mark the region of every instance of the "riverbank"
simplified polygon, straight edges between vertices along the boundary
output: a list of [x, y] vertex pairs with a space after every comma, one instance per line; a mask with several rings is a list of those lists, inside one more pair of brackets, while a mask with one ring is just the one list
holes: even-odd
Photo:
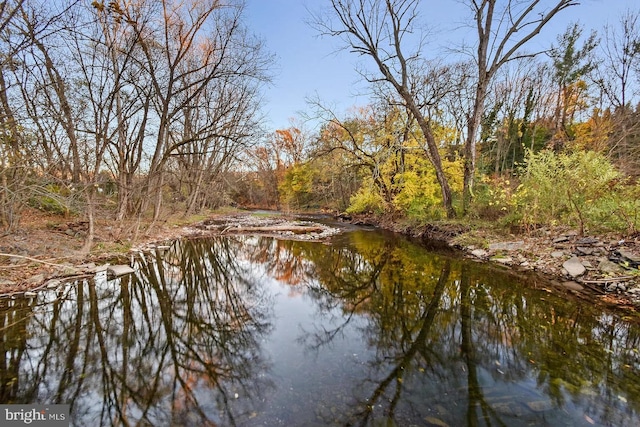
[[[84, 255], [79, 252], [83, 242], [86, 223], [32, 212], [17, 231], [0, 237], [0, 295], [11, 296], [40, 289], [58, 281], [90, 274], [97, 266], [115, 262], [127, 263], [133, 252], [149, 250], [178, 238], [235, 233], [259, 233], [287, 239], [321, 240], [329, 238], [340, 231], [334, 228], [308, 221], [302, 222], [295, 216], [231, 212], [211, 213], [205, 217], [166, 220], [131, 236], [131, 230], [117, 229], [107, 222], [99, 223], [95, 246], [90, 254]], [[372, 225], [409, 236], [427, 246], [432, 246], [436, 243], [461, 251], [468, 257], [481, 262], [489, 262], [514, 271], [530, 271], [542, 274], [561, 288], [598, 302], [636, 312], [640, 306], [640, 276], [637, 271], [640, 260], [640, 236], [597, 235], [581, 236], [575, 230], [543, 228], [524, 234], [503, 234], [477, 224], [472, 226], [459, 223], [411, 224], [387, 217], [355, 217], [342, 219], [348, 223]]]
[[613, 234], [579, 235], [578, 231], [568, 228], [543, 227], [527, 233], [507, 234], [486, 224], [467, 225], [454, 222], [443, 222], [425, 225], [402, 222], [394, 218], [365, 216], [345, 219], [352, 223], [372, 225], [409, 236], [430, 247], [436, 242], [461, 251], [469, 258], [482, 262], [488, 262], [516, 271], [539, 273], [559, 287], [599, 303], [624, 309], [635, 313], [640, 311], [640, 235], [626, 236]]
[[150, 251], [180, 238], [201, 237], [209, 235], [258, 234], [288, 239], [323, 241], [340, 232], [337, 228], [298, 219], [294, 216], [262, 214], [235, 211], [210, 213], [204, 216], [185, 218], [180, 217], [168, 218], [151, 226], [147, 225], [129, 224], [116, 227], [107, 221], [99, 221], [96, 228], [95, 245], [90, 254], [82, 254], [81, 250], [87, 230], [87, 224], [76, 219], [44, 214], [36, 211], [30, 211], [24, 217], [20, 228], [11, 233], [0, 236], [0, 297], [27, 295], [44, 288], [56, 286], [60, 281], [92, 276], [96, 271], [113, 264], [128, 264], [135, 253]]

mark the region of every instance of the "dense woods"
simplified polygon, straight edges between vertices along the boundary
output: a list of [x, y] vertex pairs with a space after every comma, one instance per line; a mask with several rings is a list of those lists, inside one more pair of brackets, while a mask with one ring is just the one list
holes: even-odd
[[345, 112], [334, 111], [319, 98], [309, 103], [309, 114], [317, 128], [296, 120], [286, 129], [268, 131], [262, 126], [261, 89], [270, 81], [275, 59], [245, 22], [242, 0], [57, 1], [12, 0], [0, 7], [0, 223], [4, 233], [15, 231], [26, 208], [80, 217], [89, 224], [84, 251], [91, 249], [96, 218], [107, 218], [122, 228], [161, 220], [166, 210], [190, 214], [227, 205], [294, 210], [322, 210], [353, 213], [386, 213], [423, 222], [446, 218], [483, 219], [529, 231], [543, 224], [567, 224], [584, 230], [613, 230], [635, 234], [640, 224], [640, 10], [631, 10], [601, 28], [590, 29], [573, 22], [541, 52], [530, 43], [558, 17], [582, 6], [573, 1], [465, 0], [467, 19], [474, 38], [465, 46], [449, 46], [456, 53], [442, 57], [421, 34], [427, 6], [419, 0], [329, 0], [311, 17], [318, 34], [341, 40], [345, 47], [371, 63], [362, 76], [371, 84], [371, 103]]

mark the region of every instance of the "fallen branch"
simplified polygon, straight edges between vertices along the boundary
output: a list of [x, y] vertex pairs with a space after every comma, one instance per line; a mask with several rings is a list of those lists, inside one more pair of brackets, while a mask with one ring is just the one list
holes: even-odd
[[26, 256], [18, 255], [14, 254], [0, 253], [0, 256], [2, 256], [10, 258], [19, 258], [34, 262], [57, 267], [68, 268], [75, 270], [78, 270], [74, 267], [72, 267], [68, 265], [53, 263]]
[[581, 283], [585, 283], [600, 284], [614, 282], [622, 282], [631, 280], [637, 277], [635, 276], [622, 276], [618, 277], [606, 278], [601, 279], [587, 280], [581, 280]]

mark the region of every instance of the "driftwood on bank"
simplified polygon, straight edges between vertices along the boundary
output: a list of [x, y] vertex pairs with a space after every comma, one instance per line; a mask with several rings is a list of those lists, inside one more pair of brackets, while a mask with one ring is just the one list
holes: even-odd
[[225, 228], [221, 233], [227, 233], [231, 232], [236, 233], [241, 233], [262, 232], [267, 233], [272, 232], [276, 233], [291, 232], [295, 234], [320, 233], [324, 231], [323, 227], [319, 226], [283, 225], [275, 225], [273, 226], [233, 226]]

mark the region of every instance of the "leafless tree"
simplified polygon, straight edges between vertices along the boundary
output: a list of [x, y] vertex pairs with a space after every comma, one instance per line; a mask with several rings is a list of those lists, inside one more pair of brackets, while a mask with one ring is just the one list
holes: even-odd
[[465, 0], [473, 15], [478, 38], [474, 57], [477, 68], [477, 83], [473, 106], [468, 118], [465, 146], [464, 195], [464, 204], [466, 208], [472, 199], [477, 155], [477, 141], [485, 108], [485, 101], [490, 83], [498, 71], [509, 62], [525, 56], [536, 55], [522, 53], [521, 49], [538, 34], [548, 22], [564, 9], [579, 4], [574, 0], [555, 0], [547, 7], [548, 2], [540, 0], [527, 1], [519, 0]]
[[13, 66], [14, 57], [17, 52], [24, 47], [23, 39], [17, 42], [12, 40], [11, 33], [7, 31], [11, 22], [19, 11], [24, 0], [4, 1], [0, 10], [0, 148], [0, 224], [9, 231], [15, 226], [20, 203], [19, 189], [22, 185], [24, 174], [20, 173], [21, 158], [24, 153], [24, 145], [15, 115], [15, 106], [10, 103], [8, 95], [9, 83], [7, 75]]
[[422, 40], [418, 40], [409, 53], [409, 39], [413, 38], [420, 0], [331, 0], [331, 16], [327, 18], [320, 16], [314, 17], [314, 24], [323, 34], [342, 37], [352, 51], [360, 55], [369, 56], [374, 62], [379, 74], [366, 76], [370, 82], [383, 82], [391, 86], [400, 98], [405, 107], [415, 118], [426, 140], [426, 152], [434, 168], [437, 179], [441, 189], [443, 204], [448, 217], [455, 217], [455, 212], [452, 202], [452, 192], [447, 178], [444, 172], [438, 143], [435, 137], [431, 120], [428, 114], [427, 105], [421, 105], [418, 91], [424, 84], [423, 65]]
[[[449, 217], [454, 216], [450, 187], [442, 168], [438, 144], [433, 134], [433, 125], [428, 114], [428, 100], [436, 100], [440, 97], [434, 92], [429, 97], [420, 96], [420, 89], [424, 87], [424, 63], [423, 40], [416, 36], [418, 14], [421, 2], [417, 0], [332, 0], [330, 18], [315, 16], [314, 23], [323, 34], [342, 37], [353, 52], [370, 57], [374, 62], [379, 73], [375, 76], [367, 76], [370, 82], [383, 81], [395, 90], [407, 108], [415, 118], [426, 140], [427, 152], [436, 172], [443, 196], [443, 203]], [[489, 85], [499, 69], [509, 62], [522, 57], [521, 50], [559, 12], [578, 3], [574, 0], [555, 0], [550, 7], [540, 0], [529, 1], [513, 0], [464, 0], [471, 10], [477, 33], [476, 50], [473, 56], [477, 67], [474, 97], [466, 122], [466, 138], [464, 150], [465, 163], [464, 174], [464, 198], [466, 207], [472, 196], [477, 154], [476, 148]]]
[[595, 71], [597, 84], [610, 104], [616, 123], [616, 130], [609, 139], [610, 151], [616, 155], [619, 162], [627, 172], [637, 174], [639, 166], [634, 159], [638, 159], [637, 153], [629, 152], [633, 145], [630, 140], [633, 134], [637, 131], [638, 123], [629, 120], [633, 102], [638, 100], [637, 98], [640, 93], [637, 85], [640, 81], [640, 11], [633, 11], [629, 10], [621, 16], [618, 26], [609, 25], [605, 26], [603, 42], [600, 46], [600, 60]]
[[151, 103], [157, 124], [153, 153], [151, 154], [147, 186], [149, 198], [153, 197], [154, 219], [159, 219], [164, 178], [163, 167], [180, 146], [188, 144], [191, 139], [175, 137], [182, 134], [179, 128], [180, 122], [192, 105], [214, 81], [236, 76], [255, 81], [267, 81], [266, 71], [270, 64], [271, 58], [265, 55], [263, 47], [259, 41], [249, 36], [241, 21], [243, 8], [241, 1], [224, 4], [214, 0], [193, 0], [186, 2], [164, 0], [160, 3], [158, 24], [147, 32], [134, 21], [129, 20], [139, 37], [139, 42], [144, 54], [142, 65], [145, 74], [149, 76], [153, 98]]

